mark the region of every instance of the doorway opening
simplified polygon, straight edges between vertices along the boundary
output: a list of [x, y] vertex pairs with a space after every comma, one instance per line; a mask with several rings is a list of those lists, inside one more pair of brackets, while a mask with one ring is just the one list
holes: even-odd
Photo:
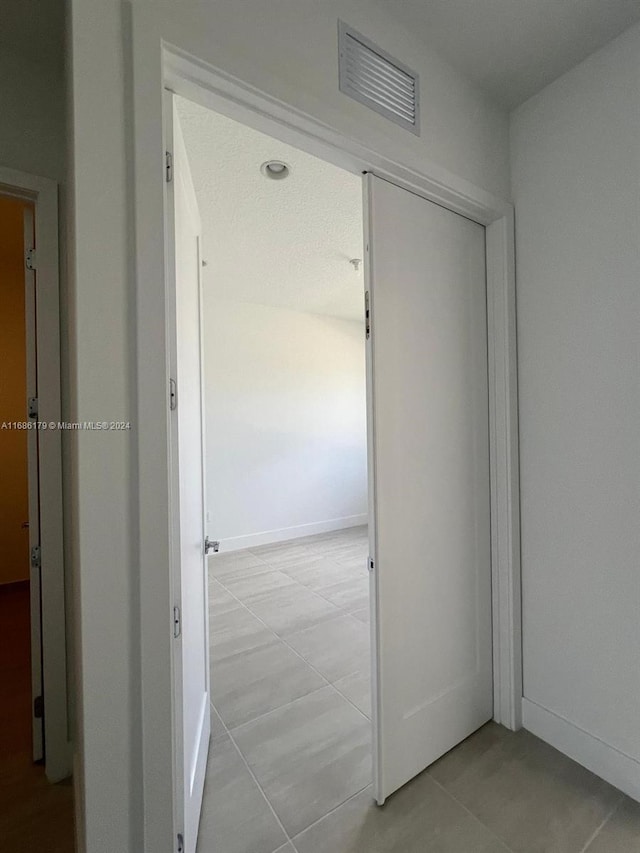
[[[204, 806], [203, 824], [214, 822], [217, 835], [237, 832], [237, 802], [221, 807], [222, 766], [247, 762], [246, 785], [278, 816], [260, 830], [273, 835], [273, 850], [371, 783], [371, 685], [366, 394], [366, 344], [362, 185], [361, 177], [187, 100], [176, 97], [176, 107], [202, 225], [202, 307], [207, 535], [219, 552], [209, 556], [209, 626], [213, 731], [206, 790], [212, 791], [213, 807]], [[277, 732], [296, 728], [299, 737], [282, 743]], [[269, 759], [257, 763], [256, 750], [268, 750]], [[272, 782], [276, 764], [280, 781]], [[310, 758], [300, 764], [301, 750]]]
[[[162, 81], [166, 92], [161, 105], [157, 98], [158, 81], [153, 74], [135, 75], [134, 104], [147, 105], [135, 127], [138, 409], [149, 425], [138, 445], [143, 719], [145, 801], [148, 806], [146, 843], [150, 850], [167, 843], [171, 834], [187, 852], [195, 851], [205, 779], [210, 719], [203, 726], [204, 702], [209, 702], [209, 653], [187, 643], [181, 628], [187, 624], [182, 605], [206, 614], [208, 597], [205, 549], [209, 547], [203, 499], [194, 516], [176, 502], [179, 486], [188, 485], [190, 479], [176, 455], [180, 408], [184, 409], [186, 380], [195, 373], [181, 376], [174, 351], [188, 340], [199, 346], [199, 264], [189, 264], [193, 285], [186, 285], [176, 256], [180, 223], [175, 196], [182, 162], [188, 158], [175, 143], [175, 95], [184, 97], [348, 169], [357, 175], [365, 174], [365, 231], [376, 243], [391, 205], [375, 198], [383, 181], [403, 191], [402, 220], [389, 232], [398, 239], [385, 250], [395, 257], [399, 270], [404, 255], [424, 265], [424, 211], [437, 207], [484, 227], [486, 307], [475, 319], [486, 320], [487, 358], [477, 360], [478, 367], [488, 361], [490, 492], [491, 492], [491, 611], [493, 636], [493, 719], [517, 730], [521, 726], [520, 608], [514, 274], [512, 206], [444, 171], [427, 158], [418, 171], [393, 158], [391, 139], [383, 152], [157, 40], [157, 32], [142, 13], [134, 16], [134, 55], [138, 63], [162, 56]], [[412, 641], [411, 632], [426, 623], [412, 585], [393, 573], [409, 566], [406, 551], [397, 560], [381, 553], [381, 543], [390, 531], [381, 529], [376, 486], [370, 479], [375, 545], [371, 588], [374, 702], [372, 704], [373, 748], [378, 757], [393, 754], [394, 747], [383, 731], [380, 697], [394, 699], [394, 685], [386, 681], [381, 655], [393, 650], [388, 641], [396, 639], [396, 651], [408, 650], [406, 664], [386, 670], [403, 676], [404, 686], [430, 687], [422, 678], [417, 682], [412, 662], [425, 674], [424, 649], [434, 652], [435, 646]], [[375, 340], [393, 333], [393, 324], [381, 327], [375, 292], [386, 278], [388, 294], [399, 293], [415, 329], [409, 348], [398, 334], [397, 351], [409, 365], [426, 361], [411, 349], [427, 337], [419, 332], [434, 324], [434, 314], [399, 290], [406, 276], [379, 275], [373, 263], [365, 274], [370, 289], [371, 335], [367, 350], [376, 350]], [[414, 429], [413, 442], [425, 421], [401, 410], [399, 418], [393, 398], [379, 393], [378, 379], [386, 379], [385, 392], [407, 386], [398, 366], [385, 377], [377, 376], [368, 357], [367, 381], [375, 393], [366, 395], [369, 409], [376, 398], [376, 417], [395, 418], [399, 428]], [[183, 561], [178, 551], [181, 534], [192, 516], [198, 522], [200, 539], [191, 531], [183, 557], [199, 564], [196, 602], [189, 600]], [[383, 624], [378, 617], [387, 589], [379, 596], [380, 576], [387, 573], [391, 590], [402, 591], [409, 607], [403, 608], [397, 601]], [[375, 798], [379, 804], [399, 780], [384, 775], [384, 761], [374, 767]], [[403, 228], [417, 217], [409, 211], [409, 195], [427, 203], [419, 208], [420, 226], [411, 228], [411, 245], [408, 247]], [[410, 774], [416, 751], [410, 745], [425, 742], [411, 731], [400, 756]], [[390, 449], [378, 444], [373, 422], [369, 472]], [[164, 166], [149, 158], [162, 120]], [[387, 709], [399, 715], [428, 709], [426, 696], [405, 711], [400, 703]], [[434, 549], [418, 549], [412, 540], [410, 572]], [[196, 678], [187, 682], [186, 663], [193, 665], [195, 652], [200, 670]], [[189, 256], [198, 257], [200, 232], [189, 237]], [[173, 763], [172, 785], [157, 786], [160, 776]], [[190, 321], [182, 328], [175, 328], [181, 309], [189, 307]], [[425, 480], [416, 467], [406, 463], [412, 483]], [[400, 454], [408, 452], [402, 437], [394, 444]], [[437, 240], [428, 253], [439, 258], [441, 251]], [[187, 405], [193, 396], [193, 382], [187, 382]], [[469, 258], [467, 251], [453, 251], [453, 258]], [[440, 432], [451, 447], [454, 432]], [[407, 529], [424, 532], [424, 524], [416, 523]], [[167, 644], [166, 619], [174, 642]], [[200, 475], [191, 480], [190, 497]], [[457, 326], [457, 334], [475, 324]], [[405, 394], [404, 402], [411, 404], [412, 394]], [[197, 451], [194, 443], [182, 452]], [[421, 296], [428, 288], [415, 288]]]
[[170, 316], [170, 387], [175, 544], [177, 700], [180, 704], [178, 785], [186, 828], [180, 842], [191, 853], [198, 838], [234, 838], [246, 810], [234, 794], [240, 773], [249, 799], [262, 804], [261, 834], [267, 832], [273, 851], [295, 840], [359, 793], [380, 803], [492, 718], [494, 709], [487, 287], [485, 228], [386, 179], [348, 171], [204, 107], [167, 92], [168, 264], [175, 281], [175, 318]]
[[[2, 368], [0, 403], [0, 466], [3, 472], [0, 519], [3, 547], [0, 562], [0, 617], [5, 630], [0, 659], [0, 773], [3, 779], [2, 790], [9, 793], [15, 819], [4, 824], [3, 836], [8, 845], [27, 851], [50, 849], [65, 853], [74, 849], [72, 786], [68, 782], [54, 785], [69, 774], [66, 721], [66, 684], [54, 677], [58, 652], [64, 653], [64, 643], [51, 642], [51, 629], [64, 629], [64, 614], [55, 613], [52, 626], [52, 603], [49, 597], [43, 609], [42, 544], [46, 542], [46, 568], [52, 570], [44, 585], [48, 595], [57, 580], [56, 549], [48, 535], [52, 518], [49, 509], [42, 506], [41, 467], [46, 491], [58, 467], [49, 455], [49, 441], [41, 447], [39, 384], [48, 378], [39, 374], [39, 341], [48, 324], [43, 318], [38, 336], [37, 235], [38, 196], [22, 186], [0, 196], [0, 361]], [[58, 723], [57, 713], [61, 697], [65, 705], [64, 730]], [[47, 703], [44, 697], [50, 697], [51, 720], [46, 721]], [[53, 540], [62, 543], [62, 530], [59, 526]], [[45, 246], [43, 262], [46, 269], [48, 260]], [[45, 414], [50, 412], [45, 391]], [[45, 271], [41, 285], [49, 284]], [[40, 235], [46, 245], [46, 233]]]

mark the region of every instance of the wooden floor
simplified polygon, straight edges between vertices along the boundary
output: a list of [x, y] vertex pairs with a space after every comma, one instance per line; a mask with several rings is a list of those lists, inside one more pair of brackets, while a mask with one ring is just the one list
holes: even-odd
[[47, 783], [43, 767], [33, 764], [31, 748], [31, 718], [29, 586], [25, 583], [0, 586], [0, 624], [2, 628], [2, 640], [0, 644], [0, 850], [24, 853], [70, 853], [74, 850], [73, 793], [71, 781], [53, 785]]

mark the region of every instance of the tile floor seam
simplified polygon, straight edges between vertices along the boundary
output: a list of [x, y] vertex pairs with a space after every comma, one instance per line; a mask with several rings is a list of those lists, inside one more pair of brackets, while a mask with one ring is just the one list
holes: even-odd
[[[322, 594], [322, 592], [311, 588], [306, 586], [296, 579], [292, 579], [294, 580], [306, 589], [314, 593], [324, 600], [331, 604], [338, 609], [343, 613], [355, 619], [357, 618], [353, 614], [340, 605], [338, 605]], [[288, 574], [287, 577], [291, 577]]]
[[[295, 584], [328, 602], [341, 611], [343, 611], [343, 608], [328, 599], [313, 589], [304, 584], [296, 578], [289, 575], [281, 568], [265, 562], [272, 572], [276, 572], [282, 574]], [[240, 601], [228, 587], [224, 588], [232, 595], [252, 613], [249, 606]], [[248, 580], [250, 576], [243, 578], [241, 580]], [[221, 581], [217, 581], [223, 585], [224, 585]], [[240, 580], [237, 578], [231, 580]]]
[[[222, 717], [218, 714], [227, 735], [254, 783], [261, 794], [278, 825], [283, 832], [288, 843], [293, 844], [292, 840], [261, 785], [253, 772], [246, 759], [235, 740], [230, 729], [226, 725]], [[284, 845], [279, 845], [272, 853], [276, 853]], [[212, 708], [217, 711], [211, 701]]]
[[318, 824], [341, 808], [345, 806], [354, 799], [359, 796], [371, 786], [371, 782], [348, 797], [343, 801], [332, 808], [325, 814], [315, 820], [308, 826], [299, 832], [291, 839], [291, 843], [295, 845], [295, 839], [307, 832]]
[[[290, 650], [317, 675], [325, 682], [324, 686], [308, 692], [305, 696], [310, 695], [327, 686], [331, 687], [368, 722], [371, 722], [370, 718], [363, 714], [361, 710], [319, 671], [282, 637], [277, 634], [253, 611], [239, 599], [234, 594], [232, 591], [225, 587], [226, 591], [237, 601], [239, 605], [245, 609], [271, 633]], [[283, 708], [304, 697], [297, 697], [296, 699], [264, 714], [254, 719], [245, 721], [242, 725], [246, 724]]]
[[249, 551], [254, 558], [259, 560], [262, 564], [268, 565], [264, 559], [258, 555], [255, 554], [248, 548], [244, 549], [238, 549], [226, 551], [218, 551], [213, 554], [208, 556], [208, 564], [216, 561], [217, 557], [223, 557], [228, 556], [232, 554], [237, 554], [243, 551]]
[[[234, 733], [250, 723], [245, 723], [230, 730], [222, 720], [226, 733], [231, 740], [253, 780], [259, 789], [281, 827], [285, 833], [288, 842], [292, 844], [297, 853], [297, 848], [293, 839], [297, 837], [359, 795], [364, 791], [371, 786], [372, 782], [369, 782], [344, 800], [336, 805], [323, 815], [292, 837], [288, 833], [286, 829], [280, 820], [274, 808], [262, 786], [252, 770], [234, 737]], [[288, 706], [307, 698], [311, 694], [307, 694], [307, 696], [301, 697], [276, 710], [280, 711]], [[261, 719], [275, 712], [271, 711], [257, 719]], [[276, 852], [281, 848], [276, 848]], [[251, 723], [256, 722], [253, 719]]]
[[[345, 701], [368, 723], [372, 722], [348, 697], [287, 642], [286, 638], [279, 635], [259, 616], [233, 593], [225, 583], [224, 579], [214, 578], [237, 603], [243, 609], [255, 618], [274, 638], [282, 643], [325, 682], [323, 686], [309, 692], [281, 706], [231, 729], [227, 725], [211, 700], [211, 705], [219, 717], [225, 732], [231, 741], [241, 760], [283, 832], [294, 853], [298, 853], [298, 847], [284, 826], [262, 786], [248, 763], [233, 734], [243, 727], [284, 709], [328, 687], [332, 689]], [[359, 624], [363, 624], [351, 613], [290, 576], [258, 555], [253, 554], [272, 570], [283, 574], [300, 587], [316, 595], [336, 608], [336, 616], [325, 621], [331, 621], [341, 616], [349, 616]], [[298, 836], [364, 791], [372, 783], [370, 782], [330, 810], [296, 835]], [[275, 853], [281, 848], [276, 848]]]
[[596, 829], [578, 853], [588, 853], [588, 849], [597, 838], [611, 818], [612, 818], [621, 806], [624, 801], [624, 797], [621, 792], [621, 795], [617, 803], [612, 808], [606, 817]]
[[508, 853], [514, 853], [513, 849], [508, 845], [506, 841], [502, 838], [490, 827], [486, 824], [463, 803], [458, 798], [436, 779], [433, 776], [429, 771], [428, 767], [422, 772], [426, 772], [431, 780], [452, 800], [458, 805], [476, 822], [488, 831], [491, 836], [503, 846]]
[[[307, 590], [313, 593], [338, 609], [344, 614], [349, 616], [354, 619], [360, 624], [364, 624], [352, 614], [354, 612], [349, 611], [340, 605], [338, 605], [322, 594], [322, 592], [310, 587], [288, 574], [283, 569], [275, 567], [268, 563], [267, 563], [274, 571], [278, 571], [285, 575], [290, 579]], [[367, 561], [365, 557], [365, 570], [368, 578], [369, 573], [366, 564]], [[338, 563], [338, 565], [345, 568], [349, 568], [347, 565]], [[367, 597], [370, 603], [370, 594], [368, 593]], [[364, 608], [356, 608], [359, 610]]]
[[320, 687], [314, 689], [303, 695], [287, 702], [279, 707], [265, 712], [251, 719], [241, 723], [228, 729], [229, 733], [236, 732], [242, 728], [260, 721], [271, 715], [289, 708], [299, 702], [333, 686], [329, 684], [325, 684]]
[[[314, 672], [325, 681], [325, 687], [330, 686], [346, 701], [365, 719], [369, 722], [372, 720], [360, 710], [347, 696], [308, 661], [292, 646], [287, 642], [286, 638], [279, 635], [268, 625], [258, 615], [239, 599], [235, 595], [228, 587], [224, 587], [229, 594], [237, 601], [239, 605], [245, 609], [281, 642], [288, 648]], [[292, 701], [282, 706], [265, 713], [271, 713], [275, 710], [279, 710], [288, 705], [292, 704]], [[346, 611], [344, 611], [335, 604], [336, 609], [340, 611], [340, 615], [346, 614]], [[310, 695], [323, 687], [312, 691], [304, 695]], [[297, 581], [294, 581], [300, 586], [305, 589], [308, 589]], [[255, 720], [249, 720], [241, 725], [244, 725]], [[369, 668], [369, 675], [371, 675], [371, 665]], [[297, 697], [296, 700], [304, 697]], [[332, 621], [329, 618], [327, 622]], [[265, 714], [259, 716], [267, 716]], [[253, 719], [259, 719], [259, 717]]]

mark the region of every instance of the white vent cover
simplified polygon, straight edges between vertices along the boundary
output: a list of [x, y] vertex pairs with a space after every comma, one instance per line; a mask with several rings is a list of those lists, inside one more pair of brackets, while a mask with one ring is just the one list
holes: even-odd
[[342, 92], [413, 132], [419, 136], [419, 79], [417, 74], [350, 27], [339, 20], [339, 87]]

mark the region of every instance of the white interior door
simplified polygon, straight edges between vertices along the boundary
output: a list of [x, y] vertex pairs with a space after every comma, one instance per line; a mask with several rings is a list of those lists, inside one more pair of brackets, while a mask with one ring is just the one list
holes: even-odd
[[368, 342], [369, 404], [371, 479], [375, 498], [370, 542], [375, 566], [372, 578], [374, 661], [374, 712], [375, 796], [379, 803], [491, 718], [493, 709], [489, 461], [485, 228], [371, 174], [366, 178], [367, 275], [371, 313], [371, 334]]
[[[39, 468], [38, 430], [30, 429], [28, 433], [28, 481], [30, 576], [30, 613], [33, 757], [34, 761], [44, 760], [43, 694], [42, 611], [41, 572], [39, 556], [40, 542]], [[25, 317], [26, 363], [27, 371], [26, 382], [25, 421], [32, 419], [29, 401], [38, 398], [36, 326], [36, 273], [32, 263], [25, 263]], [[27, 250], [35, 246], [35, 227], [33, 206], [24, 205], [24, 234], [25, 262]]]
[[172, 174], [167, 186], [168, 200], [167, 211], [173, 211], [168, 238], [171, 266], [175, 272], [174, 313], [175, 324], [172, 330], [170, 375], [175, 382], [171, 415], [173, 551], [175, 610], [176, 746], [176, 827], [184, 853], [195, 853], [210, 734], [210, 710], [207, 571], [204, 547], [205, 523], [204, 433], [203, 429], [200, 220], [184, 144], [172, 95], [167, 93], [166, 113], [168, 117], [167, 146], [172, 155]]

